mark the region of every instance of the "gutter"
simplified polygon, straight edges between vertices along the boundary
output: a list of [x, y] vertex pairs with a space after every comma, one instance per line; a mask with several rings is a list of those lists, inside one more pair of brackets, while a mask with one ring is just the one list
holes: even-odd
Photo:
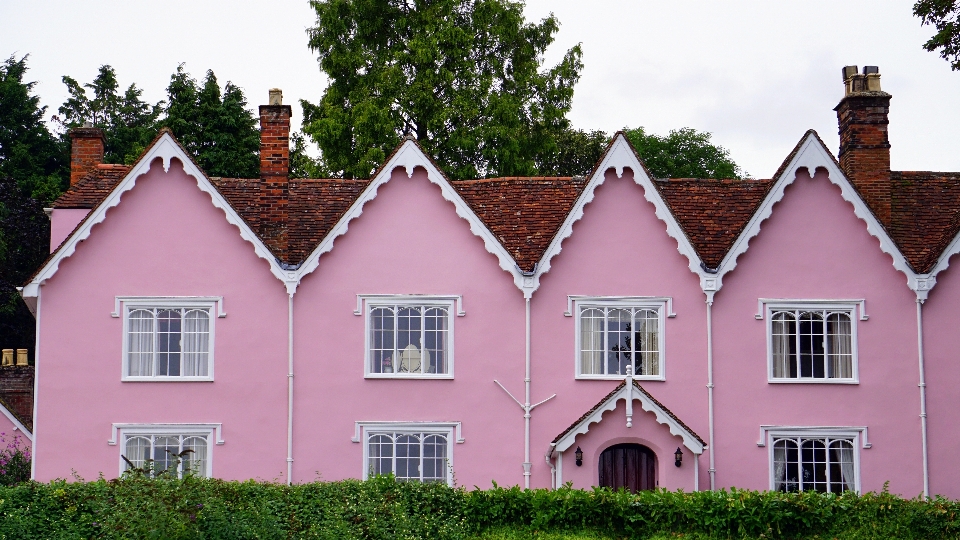
[[928, 447], [928, 433], [926, 403], [926, 391], [923, 338], [922, 319], [922, 307], [924, 300], [917, 297], [917, 318], [918, 340], [919, 379], [920, 397], [920, 411], [922, 442], [923, 486], [923, 495], [925, 499], [930, 497], [929, 478]]

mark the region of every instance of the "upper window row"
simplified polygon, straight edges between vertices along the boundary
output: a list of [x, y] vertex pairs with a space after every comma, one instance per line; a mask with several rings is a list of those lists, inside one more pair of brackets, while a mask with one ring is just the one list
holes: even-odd
[[[664, 319], [669, 299], [627, 299], [595, 298], [576, 302], [576, 377], [587, 379], [615, 379], [625, 377], [628, 365], [637, 379], [664, 380]], [[387, 302], [371, 299], [366, 302], [366, 350], [365, 373], [366, 377], [413, 378], [453, 378], [453, 316], [456, 297], [404, 297]], [[855, 305], [832, 305], [824, 309], [798, 302], [789, 306], [769, 306], [767, 312], [768, 374], [770, 382], [857, 382]], [[125, 310], [124, 380], [213, 380], [213, 303], [185, 302], [181, 305], [143, 305], [128, 303]]]

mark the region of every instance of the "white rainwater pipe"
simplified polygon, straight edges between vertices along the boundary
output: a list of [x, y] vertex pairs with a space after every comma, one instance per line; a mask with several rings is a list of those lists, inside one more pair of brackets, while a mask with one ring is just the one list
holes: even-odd
[[288, 302], [288, 409], [287, 432], [287, 485], [292, 485], [293, 451], [293, 421], [294, 399], [294, 352], [293, 348], [294, 340], [293, 328], [294, 316], [294, 309], [293, 294], [290, 292]]
[[531, 403], [531, 299], [528, 295], [525, 299], [525, 398], [524, 410], [525, 430], [525, 444], [523, 470], [524, 470], [524, 488], [529, 490], [532, 464], [530, 458], [530, 439]]
[[715, 430], [714, 415], [714, 390], [713, 367], [712, 312], [712, 308], [713, 298], [711, 293], [706, 302], [707, 340], [708, 380], [707, 388], [708, 390], [708, 415], [709, 431], [708, 435], [709, 465], [708, 474], [709, 472], [710, 490], [716, 490], [715, 474], [716, 470], [715, 463], [715, 451], [714, 434]]
[[930, 497], [929, 480], [928, 445], [926, 401], [926, 393], [923, 336], [922, 319], [922, 307], [924, 300], [918, 297], [917, 302], [918, 355], [919, 365], [920, 410], [922, 445], [923, 485], [923, 494], [924, 498]]

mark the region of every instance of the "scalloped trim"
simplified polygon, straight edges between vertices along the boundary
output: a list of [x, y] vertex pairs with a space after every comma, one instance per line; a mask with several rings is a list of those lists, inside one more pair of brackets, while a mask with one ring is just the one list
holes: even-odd
[[635, 183], [643, 188], [645, 199], [655, 207], [656, 217], [666, 225], [666, 233], [677, 242], [677, 249], [680, 254], [687, 258], [689, 270], [701, 278], [702, 287], [705, 279], [712, 279], [713, 275], [704, 274], [701, 269], [701, 260], [690, 242], [653, 184], [639, 158], [626, 140], [623, 134], [618, 134], [612, 143], [611, 147], [600, 164], [596, 167], [590, 180], [546, 250], [537, 268], [528, 297], [539, 288], [541, 276], [549, 272], [551, 268], [551, 262], [562, 250], [562, 242], [572, 235], [572, 226], [583, 217], [585, 206], [594, 200], [596, 190], [604, 181], [606, 171], [614, 168], [618, 178], [622, 178], [624, 169], [628, 168], [632, 170]]
[[556, 451], [562, 452], [573, 445], [577, 436], [588, 433], [591, 425], [601, 421], [603, 413], [615, 410], [620, 400], [628, 401], [628, 396], [632, 401], [639, 400], [644, 411], [653, 412], [658, 423], [667, 426], [672, 436], [680, 436], [685, 447], [695, 454], [702, 454], [706, 447], [702, 444], [686, 429], [681, 425], [661, 407], [647, 397], [644, 392], [632, 391], [632, 385], [625, 385], [619, 391], [605, 400], [591, 415], [584, 419], [568, 432], [558, 441], [554, 445]]
[[364, 205], [375, 198], [379, 188], [389, 180], [394, 170], [404, 168], [408, 177], [412, 177], [415, 167], [422, 167], [426, 170], [429, 181], [440, 187], [443, 198], [454, 205], [457, 215], [469, 223], [471, 233], [483, 240], [485, 250], [497, 257], [500, 268], [513, 276], [515, 285], [523, 292], [525, 279], [513, 258], [482, 222], [433, 163], [413, 141], [407, 140], [386, 164], [381, 168], [379, 173], [304, 262], [295, 274], [295, 278], [288, 282], [288, 293], [291, 285], [294, 292], [302, 279], [312, 272], [318, 267], [320, 257], [333, 249], [336, 239], [348, 232], [350, 222], [362, 214]]
[[149, 171], [154, 160], [161, 159], [164, 171], [168, 173], [173, 158], [181, 163], [185, 174], [194, 177], [200, 190], [210, 195], [212, 204], [217, 208], [223, 211], [228, 222], [238, 228], [242, 238], [253, 245], [256, 255], [269, 263], [271, 271], [278, 279], [285, 282], [290, 279], [290, 274], [282, 269], [268, 249], [175, 141], [169, 133], [163, 133], [111, 193], [95, 209], [90, 212], [73, 233], [61, 246], [54, 255], [23, 290], [23, 296], [36, 297], [41, 284], [55, 275], [61, 262], [74, 254], [78, 244], [89, 237], [94, 226], [104, 221], [108, 211], [119, 204], [123, 195], [134, 187], [138, 178]]
[[918, 287], [923, 281], [918, 278], [885, 230], [863, 201], [821, 142], [811, 133], [807, 133], [800, 149], [779, 177], [775, 179], [776, 183], [724, 258], [716, 275], [718, 291], [722, 285], [722, 277], [736, 268], [738, 259], [748, 249], [750, 241], [760, 233], [761, 226], [772, 214], [774, 206], [783, 198], [786, 187], [793, 184], [800, 169], [806, 169], [811, 176], [815, 175], [817, 169], [823, 168], [827, 171], [829, 180], [841, 189], [841, 197], [853, 206], [855, 215], [866, 224], [868, 233], [879, 241], [880, 249], [891, 257], [894, 268], [905, 275], [908, 286], [920, 296], [922, 290]]

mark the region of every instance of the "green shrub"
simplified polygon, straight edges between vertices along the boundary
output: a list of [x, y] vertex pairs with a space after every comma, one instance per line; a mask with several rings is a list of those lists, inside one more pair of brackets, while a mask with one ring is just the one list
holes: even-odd
[[21, 435], [15, 433], [12, 437], [0, 432], [0, 485], [7, 486], [18, 484], [29, 480], [31, 473], [31, 456], [30, 449], [26, 447]]
[[466, 539], [481, 536], [496, 538], [565, 537], [592, 538], [667, 538], [693, 535], [697, 538], [886, 538], [923, 539], [960, 537], [960, 503], [944, 499], [906, 500], [886, 493], [828, 495], [813, 493], [783, 493], [736, 490], [692, 493], [660, 491], [632, 494], [599, 488], [587, 491], [566, 487], [556, 490], [525, 490], [515, 487], [468, 491], [439, 484], [398, 483], [391, 477], [376, 477], [367, 481], [316, 482], [291, 486], [251, 481], [235, 482], [187, 476], [183, 479], [129, 475], [117, 480], [36, 482], [0, 487], [0, 538], [144, 538], [197, 539], [292, 538], [341, 539]]

